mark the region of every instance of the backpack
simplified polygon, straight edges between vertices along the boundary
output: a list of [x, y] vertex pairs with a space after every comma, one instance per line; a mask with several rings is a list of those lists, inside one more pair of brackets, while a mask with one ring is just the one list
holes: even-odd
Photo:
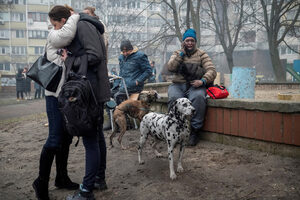
[[229, 94], [229, 93], [225, 87], [226, 86], [219, 86], [220, 85], [217, 85], [217, 84], [207, 88], [207, 94], [213, 99], [219, 99], [226, 98]]
[[68, 80], [64, 84], [58, 97], [59, 109], [63, 116], [65, 122], [65, 126], [69, 134], [73, 136], [86, 136], [94, 134], [97, 127], [97, 122], [99, 115], [99, 111], [97, 101], [90, 83], [85, 76], [80, 75], [70, 72], [68, 76]]

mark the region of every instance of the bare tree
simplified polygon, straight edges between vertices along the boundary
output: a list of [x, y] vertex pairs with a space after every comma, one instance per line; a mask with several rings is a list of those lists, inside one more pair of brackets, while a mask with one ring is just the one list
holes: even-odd
[[0, 0], [0, 11], [4, 11], [8, 8], [12, 8], [11, 9], [15, 6], [13, 6], [13, 1], [11, 0]]
[[[150, 3], [161, 4], [164, 9], [167, 12], [164, 14], [158, 12], [153, 14], [159, 16], [162, 20], [164, 22], [162, 26], [164, 31], [160, 31], [161, 34], [157, 35], [156, 39], [160, 38], [161, 40], [165, 40], [165, 38], [177, 37], [179, 41], [182, 41], [182, 34], [186, 29], [190, 28], [194, 28], [198, 34], [197, 35], [197, 46], [200, 46], [200, 27], [199, 16], [200, 10], [201, 0], [192, 1], [190, 0], [183, 0], [179, 1], [173, 0], [153, 0], [148, 2]], [[185, 8], [185, 13], [184, 11]]]
[[280, 61], [279, 52], [279, 46], [281, 42], [284, 42], [285, 38], [289, 32], [293, 30], [295, 24], [299, 18], [300, 8], [300, 4], [299, 0], [288, 0], [290, 1], [282, 0], [272, 0], [271, 5], [266, 4], [266, 0], [260, 0], [261, 6], [262, 6], [263, 16], [264, 21], [260, 22], [265, 28], [267, 33], [269, 48], [271, 59], [272, 65], [277, 82], [286, 82], [286, 75], [285, 77], [286, 72], [282, 65]]
[[[238, 44], [239, 34], [245, 22], [244, 17], [244, 0], [241, 0], [239, 5], [235, 4], [228, 0], [217, 1], [213, 0], [206, 0], [209, 8], [208, 13], [213, 23], [212, 29], [216, 34], [223, 48], [224, 52], [226, 56], [227, 62], [230, 72], [231, 72], [234, 65], [233, 54], [234, 50]], [[230, 5], [237, 7], [237, 14], [235, 15], [229, 14]]]

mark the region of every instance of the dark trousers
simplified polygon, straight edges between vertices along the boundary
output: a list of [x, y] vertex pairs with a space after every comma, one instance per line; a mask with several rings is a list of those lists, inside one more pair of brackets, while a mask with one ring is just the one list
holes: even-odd
[[192, 103], [192, 104], [196, 111], [191, 120], [191, 127], [197, 130], [201, 129], [204, 123], [205, 116], [206, 110], [206, 101], [207, 103], [206, 96], [206, 90], [205, 86], [202, 86], [197, 88], [191, 87], [187, 88], [187, 85], [184, 83], [174, 83], [168, 87], [168, 95], [169, 101], [168, 103], [169, 107], [172, 103], [172, 102], [179, 98], [185, 97], [189, 99]]
[[82, 138], [85, 149], [86, 162], [85, 163], [85, 175], [83, 179], [83, 188], [88, 190], [91, 191], [93, 190], [96, 177], [97, 176], [101, 179], [105, 180], [106, 158], [106, 145], [104, 136], [103, 131], [103, 104], [101, 104], [99, 109], [100, 115], [97, 130], [95, 127], [95, 134], [87, 136], [83, 136]]
[[49, 133], [46, 142], [43, 147], [40, 158], [39, 175], [40, 179], [47, 181], [49, 180], [49, 178], [54, 157], [56, 158], [56, 167], [57, 173], [56, 177], [59, 178], [68, 176], [67, 171], [67, 163], [69, 151], [69, 147], [72, 141], [72, 136], [68, 134], [65, 130], [63, 126], [63, 119], [61, 114], [58, 108], [58, 101], [56, 97], [50, 96], [46, 96], [46, 109], [48, 118], [49, 126]]
[[35, 92], [35, 99], [42, 97], [41, 96], [41, 89], [36, 89]]
[[56, 97], [52, 96], [46, 96], [46, 110], [48, 118], [49, 126], [49, 134], [46, 142], [44, 146], [48, 148], [53, 148], [60, 149], [62, 145], [70, 145], [72, 142], [72, 136], [68, 134], [64, 127], [62, 114], [58, 108], [58, 100]]
[[18, 100], [20, 96], [23, 100], [23, 91], [17, 91], [17, 96]]

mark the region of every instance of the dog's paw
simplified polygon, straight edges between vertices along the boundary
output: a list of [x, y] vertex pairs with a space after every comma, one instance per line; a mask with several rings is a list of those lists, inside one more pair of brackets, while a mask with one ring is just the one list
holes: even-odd
[[164, 155], [156, 151], [155, 154], [157, 159], [158, 158], [162, 158], [163, 156]]
[[145, 163], [144, 160], [140, 160], [139, 163], [139, 165], [143, 165]]
[[175, 180], [177, 177], [177, 175], [175, 173], [170, 175], [171, 180]]
[[185, 171], [184, 170], [182, 166], [178, 166], [177, 168], [177, 172], [181, 173], [181, 172]]
[[124, 150], [128, 150], [129, 148], [129, 147], [121, 145], [121, 149]]

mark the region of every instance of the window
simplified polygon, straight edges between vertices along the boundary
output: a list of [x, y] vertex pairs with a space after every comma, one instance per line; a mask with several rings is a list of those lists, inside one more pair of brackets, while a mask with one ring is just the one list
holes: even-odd
[[8, 63], [0, 63], [0, 70], [10, 71], [10, 64]]
[[7, 12], [0, 12], [0, 20], [3, 21], [9, 21], [9, 13]]
[[20, 22], [24, 22], [25, 20], [25, 14], [23, 13], [11, 13], [11, 21]]
[[31, 39], [46, 39], [48, 35], [48, 31], [34, 30], [29, 30], [28, 33], [28, 37]]
[[9, 30], [0, 30], [0, 39], [9, 39], [10, 38], [9, 35]]
[[28, 13], [28, 18], [33, 20], [35, 22], [47, 22], [47, 15], [48, 17], [47, 13], [30, 12], [29, 12]]
[[281, 46], [280, 51], [281, 49], [281, 55], [285, 55], [286, 53], [286, 48], [287, 50], [286, 46]]
[[298, 52], [298, 46], [296, 45], [291, 45], [288, 47], [283, 46], [280, 48], [285, 48], [286, 49], [285, 53], [286, 51], [286, 54], [298, 54], [295, 52]]
[[5, 55], [9, 54], [10, 50], [11, 49], [7, 46], [1, 46], [0, 49], [0, 55]]
[[34, 47], [34, 51], [36, 55], [40, 55], [44, 53], [44, 47]]
[[13, 4], [25, 5], [26, 4], [26, 0], [13, 0]]
[[26, 33], [25, 30], [12, 30], [12, 38], [25, 38]]
[[25, 46], [13, 46], [12, 49], [12, 55], [26, 55], [27, 51], [27, 50]]

